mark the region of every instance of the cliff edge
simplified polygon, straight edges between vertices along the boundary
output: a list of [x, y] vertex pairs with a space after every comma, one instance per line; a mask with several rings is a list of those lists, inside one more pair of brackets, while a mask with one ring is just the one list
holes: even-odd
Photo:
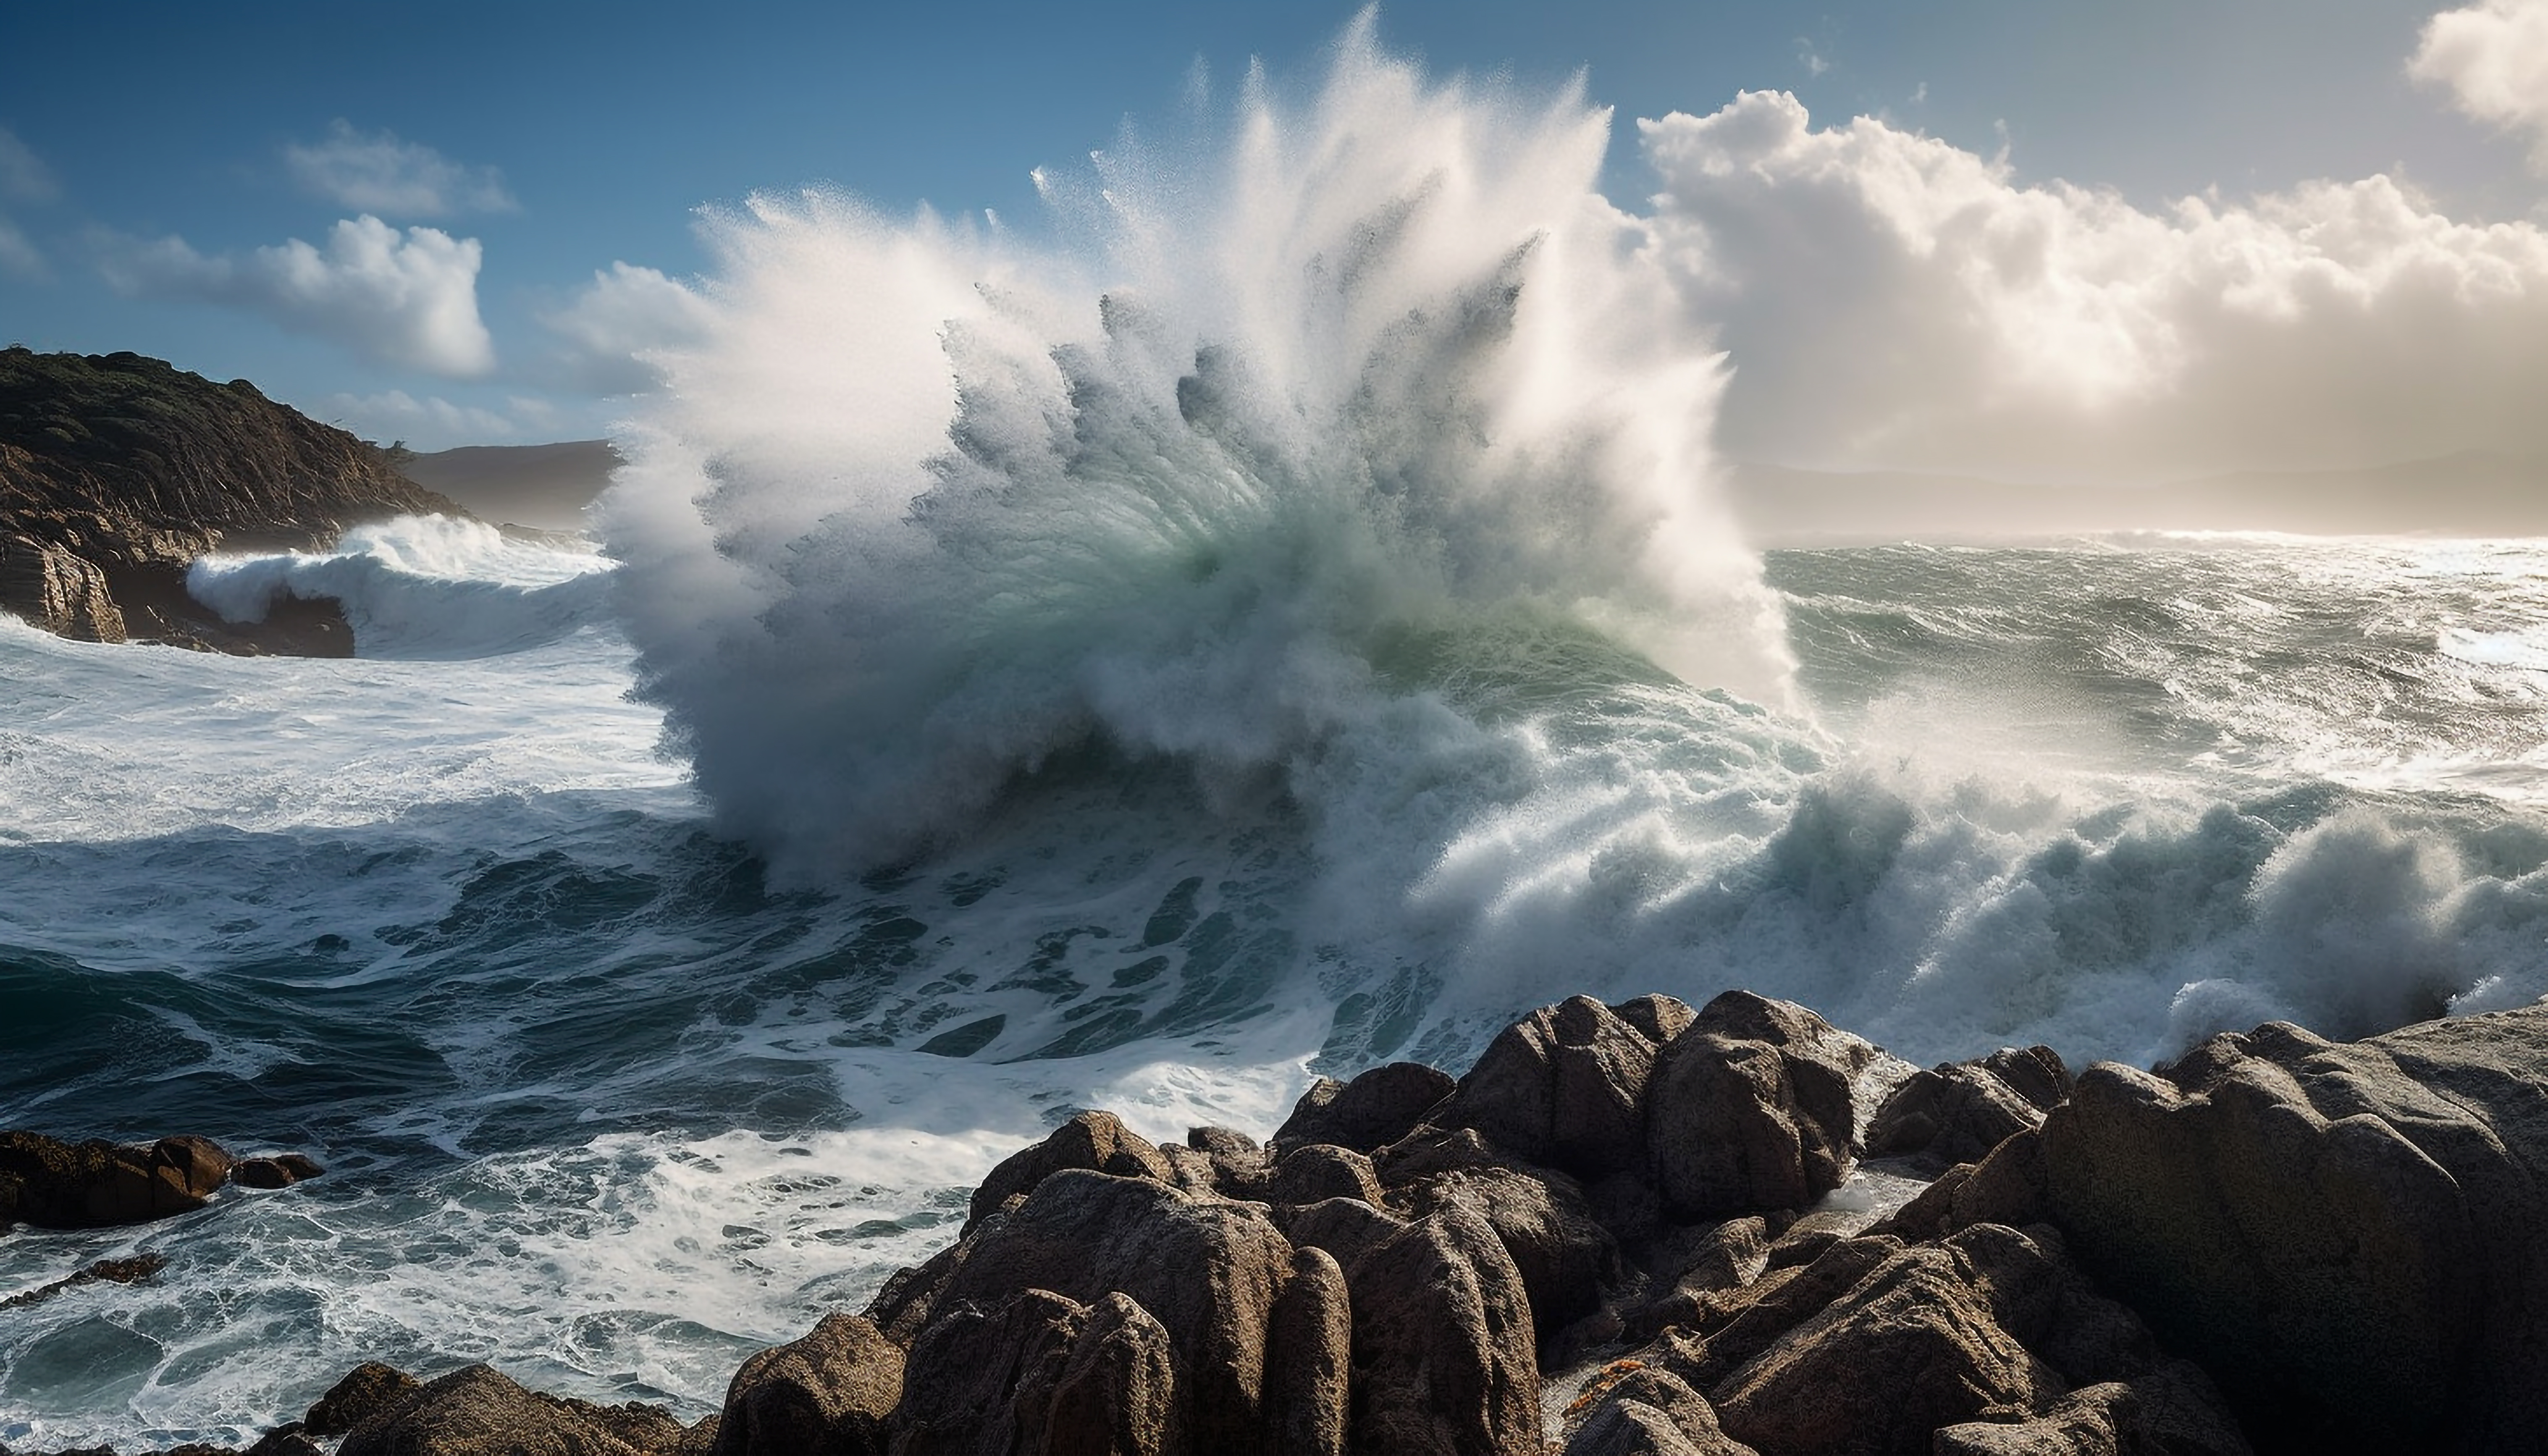
[[244, 379], [222, 385], [138, 354], [82, 355], [0, 348], [0, 608], [67, 638], [99, 642], [153, 641], [215, 651], [349, 655], [353, 643], [333, 601], [286, 602], [253, 627], [228, 624], [188, 595], [184, 578], [192, 561], [216, 550], [322, 550], [351, 525], [408, 513], [468, 514], [458, 504], [404, 478], [383, 449], [267, 399]]

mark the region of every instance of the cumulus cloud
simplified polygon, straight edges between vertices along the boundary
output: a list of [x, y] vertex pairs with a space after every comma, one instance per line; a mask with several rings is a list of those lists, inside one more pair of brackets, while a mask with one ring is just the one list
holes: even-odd
[[1699, 322], [1715, 329], [1735, 371], [1720, 414], [1719, 442], [1737, 456], [1826, 467], [1953, 470], [2040, 478], [2142, 478], [2249, 468], [2367, 465], [2472, 449], [2548, 452], [2548, 423], [2532, 396], [2548, 371], [2548, 233], [2529, 224], [2459, 224], [2388, 177], [2311, 184], [2237, 204], [2207, 196], [2144, 212], [2107, 191], [2015, 184], [2007, 164], [1868, 118], [1818, 131], [1793, 95], [1747, 92], [1715, 115], [1640, 122], [1646, 152], [1665, 182], [1651, 226]]
[[428, 145], [404, 140], [389, 131], [365, 135], [340, 118], [331, 124], [326, 138], [314, 144], [287, 144], [284, 155], [288, 168], [303, 188], [336, 204], [368, 214], [402, 218], [444, 218], [464, 213], [513, 211], [517, 206], [495, 167], [472, 167], [453, 162]]
[[202, 254], [174, 234], [152, 241], [109, 238], [100, 265], [110, 284], [127, 295], [193, 299], [258, 312], [289, 329], [336, 341], [384, 362], [455, 378], [483, 376], [496, 366], [492, 341], [479, 314], [475, 285], [483, 257], [480, 243], [421, 227], [399, 229], [369, 215], [335, 224], [322, 249], [297, 238], [241, 256]]
[[691, 344], [704, 338], [714, 313], [703, 297], [655, 269], [615, 261], [608, 271], [596, 271], [591, 284], [562, 310], [542, 315], [540, 321], [559, 339], [561, 370], [575, 386], [602, 394], [629, 394], [653, 389], [662, 382], [652, 361], [660, 351]]
[[47, 203], [58, 197], [58, 186], [46, 164], [24, 141], [8, 129], [0, 128], [0, 199], [30, 203]]
[[2479, 4], [2440, 13], [2428, 21], [2408, 70], [2417, 79], [2447, 87], [2461, 112], [2506, 130], [2534, 134], [2533, 166], [2548, 173], [2548, 0], [2482, 0]]

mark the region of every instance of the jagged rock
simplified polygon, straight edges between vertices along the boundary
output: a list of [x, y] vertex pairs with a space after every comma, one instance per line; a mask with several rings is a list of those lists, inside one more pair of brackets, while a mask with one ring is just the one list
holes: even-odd
[[835, 1312], [797, 1340], [753, 1355], [740, 1367], [730, 1382], [713, 1448], [713, 1456], [880, 1456], [885, 1448], [885, 1422], [902, 1396], [905, 1354], [864, 1319]]
[[1003, 1215], [994, 1213], [969, 1226], [965, 1234], [919, 1265], [905, 1267], [892, 1274], [862, 1314], [892, 1342], [908, 1350], [934, 1314], [939, 1296], [976, 1247], [978, 1238], [991, 1230]]
[[201, 1208], [229, 1176], [230, 1157], [209, 1139], [191, 1136], [167, 1138], [142, 1147], [91, 1140], [73, 1144], [30, 1132], [0, 1133], [0, 1225], [13, 1220], [50, 1228], [85, 1228], [145, 1222]]
[[2341, 1046], [2279, 1023], [2217, 1039], [2157, 1076], [2107, 1063], [2091, 1068], [2042, 1131], [2051, 1206], [2075, 1255], [2103, 1287], [2138, 1310], [2167, 1345], [2192, 1357], [2217, 1379], [2251, 1436], [2270, 1449], [2487, 1451], [2528, 1444], [2548, 1423], [2548, 1227], [2539, 1170], [2548, 1168], [2548, 1011], [2536, 1008], [2426, 1024]]
[[1696, 1018], [1696, 1012], [1683, 1001], [1669, 995], [1650, 993], [1613, 1005], [1610, 1009], [1623, 1020], [1635, 1027], [1659, 1047], [1678, 1038]]
[[1724, 1434], [1707, 1401], [1669, 1371], [1648, 1367], [1629, 1374], [1608, 1388], [1565, 1443], [1564, 1456], [1759, 1456], [1752, 1448]]
[[645, 1456], [679, 1442], [682, 1428], [667, 1414], [644, 1408], [605, 1408], [531, 1392], [487, 1366], [479, 1363], [427, 1382], [409, 1396], [364, 1417], [345, 1437], [336, 1456]]
[[1342, 1267], [1350, 1267], [1357, 1258], [1406, 1228], [1408, 1222], [1359, 1199], [1328, 1199], [1310, 1204], [1276, 1206], [1271, 1215], [1287, 1238], [1297, 1247], [1323, 1249]]
[[1087, 1169], [1121, 1176], [1147, 1178], [1172, 1185], [1176, 1180], [1172, 1168], [1157, 1147], [1130, 1131], [1113, 1113], [1088, 1111], [1069, 1120], [1042, 1141], [1017, 1152], [996, 1166], [977, 1188], [971, 1201], [967, 1229], [1011, 1197], [1033, 1192], [1047, 1175], [1066, 1169]]
[[307, 1412], [300, 1423], [307, 1434], [322, 1438], [345, 1434], [359, 1424], [411, 1398], [421, 1385], [413, 1376], [380, 1362], [366, 1361], [337, 1381]]
[[1418, 1063], [1397, 1062], [1370, 1069], [1343, 1083], [1321, 1077], [1304, 1094], [1272, 1140], [1278, 1147], [1300, 1143], [1328, 1143], [1368, 1154], [1410, 1134], [1433, 1108], [1454, 1092], [1458, 1082], [1442, 1070]]
[[1937, 1428], [1990, 1415], [2030, 1416], [2066, 1392], [2060, 1378], [1994, 1320], [1990, 1293], [1956, 1249], [1925, 1246], [1904, 1249], [1709, 1392], [1723, 1430], [1769, 1456], [1884, 1456], [1926, 1453]]
[[1737, 991], [1718, 996], [1658, 1056], [1648, 1088], [1649, 1161], [1657, 1187], [1669, 1209], [1684, 1219], [1718, 1218], [1760, 1210], [1799, 1208], [1839, 1186], [1850, 1166], [1856, 1122], [1854, 1080], [1877, 1055], [1871, 1045], [1833, 1028], [1803, 1008]]
[[1487, 1222], [1465, 1208], [1452, 1207], [1411, 1225], [1357, 1259], [1346, 1271], [1352, 1311], [1352, 1448], [1369, 1456], [1477, 1456], [1537, 1451], [1539, 1436], [1539, 1380], [1531, 1334], [1531, 1310], [1518, 1272]]
[[1865, 1150], [1871, 1156], [1922, 1154], [1949, 1164], [1979, 1160], [2008, 1137], [2039, 1127], [2045, 1114], [2067, 1096], [2072, 1079], [2057, 1053], [2041, 1046], [2020, 1049], [2006, 1047], [1973, 1061], [1946, 1064], [1914, 1074], [1897, 1086], [1868, 1124]]
[[1843, 1240], [1807, 1265], [1764, 1276], [1743, 1292], [1750, 1298], [1726, 1304], [1716, 1312], [1725, 1322], [1708, 1334], [1699, 1362], [1687, 1372], [1693, 1384], [1708, 1390], [1804, 1322], [1811, 1320], [1900, 1252], [1904, 1246], [1899, 1238], [1874, 1235]]
[[277, 1189], [322, 1175], [325, 1170], [310, 1157], [296, 1152], [240, 1159], [233, 1167], [231, 1177], [241, 1186], [259, 1189]]
[[1666, 1246], [1648, 1251], [1642, 1262], [1655, 1277], [1656, 1287], [1642, 1306], [1628, 1314], [1625, 1324], [1630, 1339], [1650, 1340], [1668, 1324], [1690, 1324], [1702, 1318], [1703, 1302], [1709, 1297], [1749, 1285], [1767, 1271], [1770, 1247], [1768, 1219], [1755, 1215], [1687, 1228]]
[[1293, 1146], [1275, 1162], [1262, 1194], [1266, 1201], [1278, 1204], [1310, 1204], [1331, 1198], [1354, 1199], [1377, 1206], [1382, 1200], [1382, 1186], [1371, 1159], [1363, 1153], [1330, 1144], [1315, 1143]]
[[2209, 1380], [2191, 1365], [2173, 1361], [2169, 1367], [2138, 1381], [2103, 1383], [2076, 1389], [2039, 1415], [2018, 1422], [1961, 1422], [1936, 1431], [1931, 1449], [1935, 1456], [2248, 1456], [2251, 1448]]
[[1591, 997], [1577, 996], [1538, 1011], [1503, 1031], [1492, 1042], [1434, 1121], [1447, 1128], [1472, 1128], [1518, 1158], [1592, 1178], [1642, 1164], [1646, 1135], [1645, 1094], [1658, 1049], [1649, 1036]]
[[1321, 1247], [1301, 1247], [1295, 1254], [1292, 1278], [1276, 1301], [1269, 1331], [1265, 1405], [1277, 1413], [1282, 1425], [1268, 1432], [1271, 1448], [1288, 1456], [1342, 1456], [1349, 1442], [1352, 1318], [1349, 1289], [1338, 1261]]
[[1184, 1139], [1187, 1147], [1206, 1153], [1226, 1155], [1255, 1153], [1261, 1149], [1255, 1139], [1238, 1131], [1216, 1126], [1190, 1128]]
[[0, 610], [7, 610], [46, 630], [75, 640], [117, 644], [128, 639], [125, 619], [102, 570], [64, 548], [23, 535], [0, 536]]
[[1536, 1335], [1545, 1345], [1565, 1327], [1600, 1309], [1605, 1293], [1621, 1285], [1625, 1274], [1616, 1241], [1592, 1217], [1573, 1181], [1558, 1173], [1538, 1177], [1508, 1166], [1481, 1165], [1436, 1174], [1402, 1190], [1401, 1201], [1419, 1215], [1455, 1208], [1467, 1208], [1494, 1230], [1521, 1278], [1533, 1312]]
[[126, 1258], [99, 1260], [63, 1278], [38, 1288], [0, 1300], [0, 1310], [20, 1308], [43, 1303], [70, 1290], [97, 1283], [136, 1284], [152, 1278], [166, 1266], [166, 1258], [154, 1252]]
[[231, 625], [190, 598], [184, 583], [191, 562], [216, 549], [323, 549], [352, 524], [407, 513], [467, 514], [458, 505], [400, 477], [385, 451], [267, 400], [243, 380], [221, 386], [140, 355], [41, 354], [13, 346], [0, 351], [0, 608], [66, 635], [101, 641], [153, 640], [231, 651], [350, 652], [350, 633], [335, 603], [287, 602], [255, 627]]
[[963, 1302], [990, 1309], [1031, 1288], [1088, 1305], [1119, 1291], [1137, 1301], [1165, 1329], [1175, 1356], [1180, 1403], [1196, 1449], [1240, 1453], [1260, 1449], [1265, 1432], [1286, 1427], [1292, 1414], [1268, 1407], [1267, 1367], [1282, 1356], [1268, 1351], [1274, 1306], [1294, 1273], [1294, 1248], [1260, 1207], [1192, 1197], [1163, 1183], [1072, 1168], [1050, 1173], [1014, 1211], [973, 1239], [975, 1246], [936, 1298], [942, 1311]]
[[1114, 1292], [1087, 1306], [1045, 1290], [1029, 1289], [986, 1314], [967, 1305], [933, 1324], [914, 1348], [906, 1397], [892, 1423], [896, 1456], [955, 1456], [959, 1453], [1050, 1452], [1153, 1456], [1196, 1449], [1188, 1426], [1195, 1412], [1179, 1399], [1179, 1375], [1166, 1330], [1136, 1299]]

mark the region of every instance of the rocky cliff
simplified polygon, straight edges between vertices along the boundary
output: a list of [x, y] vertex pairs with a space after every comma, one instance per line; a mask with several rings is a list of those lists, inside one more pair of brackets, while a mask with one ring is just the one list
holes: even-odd
[[256, 628], [229, 625], [187, 595], [184, 577], [193, 560], [214, 550], [323, 549], [350, 525], [404, 513], [465, 514], [457, 504], [403, 478], [380, 448], [268, 400], [244, 379], [222, 385], [138, 354], [42, 354], [14, 346], [0, 351], [0, 608], [67, 637], [101, 642], [155, 641], [215, 650], [341, 655], [351, 651], [351, 636], [333, 602], [287, 602]]

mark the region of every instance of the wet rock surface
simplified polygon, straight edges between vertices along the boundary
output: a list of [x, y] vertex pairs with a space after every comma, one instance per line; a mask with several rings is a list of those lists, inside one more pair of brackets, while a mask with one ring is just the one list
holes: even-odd
[[[1800, 1009], [1734, 992], [1696, 1011], [1660, 997], [1611, 1008], [1580, 997], [1518, 1023], [1464, 1079], [1398, 1066], [1316, 1087], [1268, 1143], [1214, 1128], [1160, 1147], [1104, 1113], [1079, 1114], [991, 1173], [956, 1243], [890, 1281], [861, 1317], [839, 1312], [737, 1371], [721, 1413], [686, 1427], [663, 1410], [555, 1400], [478, 1365], [423, 1382], [368, 1365], [254, 1449], [293, 1452], [340, 1434], [350, 1456], [504, 1451], [737, 1456], [749, 1453], [1193, 1452], [1782, 1456], [1786, 1453], [2169, 1453], [2521, 1449], [2534, 1438], [2548, 1372], [2548, 1009], [2434, 1023], [2342, 1046], [2279, 1025], [2218, 1039], [2154, 1073], [2104, 1063], [2075, 1077], [2046, 1048], [2017, 1048], [1889, 1083], [1864, 1075], [1881, 1053]], [[191, 1144], [78, 1156], [142, 1161], [169, 1190], [200, 1183], [217, 1160]], [[1823, 1203], [1875, 1142], [1934, 1182], [1868, 1173], [1849, 1199]]]

